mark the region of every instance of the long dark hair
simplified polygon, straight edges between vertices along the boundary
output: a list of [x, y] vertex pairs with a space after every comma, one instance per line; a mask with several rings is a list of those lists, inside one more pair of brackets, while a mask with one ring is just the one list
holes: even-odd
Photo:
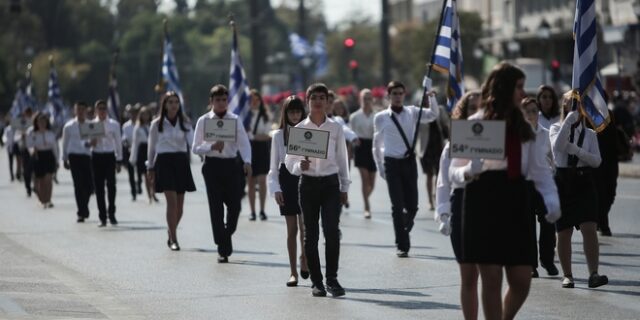
[[266, 125], [270, 120], [270, 118], [265, 106], [264, 101], [261, 95], [258, 90], [254, 89], [250, 90], [251, 95], [256, 95], [258, 98], [260, 102], [259, 107], [259, 112], [258, 117], [262, 117], [261, 118]]
[[[553, 87], [546, 85], [541, 85], [538, 90], [536, 97], [536, 99], [538, 102], [538, 107], [540, 111], [545, 118], [550, 119], [554, 117], [559, 116], [561, 111], [559, 103], [557, 94], [553, 88]], [[540, 102], [541, 95], [545, 92], [543, 91], [547, 91], [551, 94], [552, 100], [552, 105], [550, 110], [548, 114], [542, 110], [542, 106]]]
[[524, 72], [519, 68], [507, 62], [501, 62], [493, 68], [482, 87], [482, 106], [485, 110], [484, 119], [491, 120], [506, 120], [507, 132], [516, 132], [522, 142], [535, 139], [535, 135], [531, 127], [526, 121], [520, 109], [514, 105], [513, 99], [513, 95], [518, 81], [526, 78]]
[[[162, 98], [160, 110], [159, 123], [158, 131], [161, 132], [163, 131], [163, 124], [164, 120], [167, 116], [166, 104], [167, 104], [169, 98], [176, 97], [180, 101], [178, 94], [174, 91], [167, 91]], [[185, 125], [185, 121], [188, 124], [189, 120], [182, 112], [182, 107], [180, 104], [177, 114], [178, 122], [182, 131], [187, 132], [189, 131]]]
[[479, 90], [473, 90], [464, 94], [461, 98], [456, 104], [452, 112], [451, 119], [466, 119], [470, 116], [469, 111], [469, 104], [471, 100], [475, 97], [479, 97], [482, 91]]
[[38, 126], [38, 118], [42, 116], [43, 117], [45, 118], [46, 122], [45, 129], [47, 130], [51, 130], [51, 123], [50, 123], [48, 114], [41, 111], [37, 111], [32, 117], [32, 121], [33, 129], [34, 133], [40, 129]]
[[284, 144], [287, 145], [288, 135], [288, 127], [298, 125], [296, 124], [290, 122], [287, 115], [288, 112], [294, 110], [298, 110], [302, 112], [301, 121], [306, 118], [306, 114], [305, 110], [304, 103], [300, 98], [295, 95], [292, 95], [284, 100], [281, 112], [280, 119], [279, 129], [283, 130], [284, 138]]

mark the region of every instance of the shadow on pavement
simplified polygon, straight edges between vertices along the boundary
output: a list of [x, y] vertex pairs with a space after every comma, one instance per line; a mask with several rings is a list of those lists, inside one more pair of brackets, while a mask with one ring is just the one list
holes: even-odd
[[[357, 243], [341, 242], [340, 244], [341, 246], [354, 247], [378, 248], [381, 249], [394, 249], [397, 247], [394, 245], [387, 245], [375, 244]], [[410, 248], [415, 249], [433, 249], [433, 247], [427, 246], [413, 246]]]
[[413, 310], [425, 310], [440, 309], [461, 310], [459, 305], [450, 304], [416, 300], [396, 301], [379, 300], [371, 299], [364, 299], [347, 297], [346, 299], [352, 301], [368, 303], [375, 304], [381, 306], [394, 308], [398, 309]]
[[348, 293], [362, 293], [369, 294], [392, 295], [402, 296], [419, 297], [424, 297], [429, 295], [423, 293], [412, 291], [407, 291], [408, 289], [412, 290], [421, 289], [427, 289], [425, 288], [401, 288], [406, 290], [400, 290], [399, 288], [377, 289], [361, 289], [347, 288]]

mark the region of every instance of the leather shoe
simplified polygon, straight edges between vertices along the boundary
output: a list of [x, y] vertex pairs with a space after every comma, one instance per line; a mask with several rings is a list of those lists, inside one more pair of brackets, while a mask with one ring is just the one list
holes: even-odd
[[224, 256], [218, 256], [217, 261], [219, 263], [228, 263], [228, 257]]
[[559, 271], [555, 265], [555, 264], [552, 263], [548, 265], [546, 264], [541, 263], [541, 266], [546, 270], [548, 275], [551, 276], [557, 276], [559, 273]]
[[300, 273], [301, 277], [304, 279], [308, 279], [310, 274], [308, 270], [302, 270], [301, 268]]
[[294, 287], [298, 285], [298, 281], [296, 276], [293, 275], [292, 274], [286, 284], [287, 287]]
[[117, 218], [110, 218], [109, 220], [111, 225], [117, 225], [118, 223], [119, 222], [115, 219]]
[[173, 251], [179, 251], [180, 249], [180, 248], [177, 242], [171, 242], [171, 245], [170, 243], [169, 248]]
[[326, 291], [324, 286], [321, 282], [320, 284], [313, 284], [312, 287], [312, 296], [317, 297], [324, 297], [327, 295], [327, 291]]
[[84, 217], [78, 217], [77, 219], [77, 223], [84, 223], [85, 219]]
[[263, 211], [261, 211], [259, 215], [260, 216], [260, 220], [264, 221], [267, 220], [267, 217], [265, 212]]
[[570, 276], [565, 276], [562, 281], [562, 287], [565, 288], [574, 288], [575, 286], [575, 284], [572, 276], [568, 275]]
[[611, 237], [612, 235], [612, 233], [609, 227], [602, 227], [600, 230], [600, 235], [602, 236]]
[[334, 297], [344, 296], [345, 295], [345, 291], [343, 287], [341, 286], [337, 280], [338, 279], [328, 279], [326, 282], [326, 287], [328, 292]]
[[107, 225], [106, 221], [103, 220], [98, 227], [103, 228], [101, 227], [106, 227]]
[[605, 275], [598, 275], [597, 273], [593, 273], [589, 278], [588, 283], [588, 287], [591, 288], [596, 288], [600, 286], [608, 284], [608, 277]]
[[408, 252], [403, 250], [397, 250], [396, 254], [397, 254], [398, 257], [403, 258], [407, 258], [408, 256]]
[[249, 219], [251, 221], [255, 221], [256, 219], [256, 214], [253, 212], [252, 212]]

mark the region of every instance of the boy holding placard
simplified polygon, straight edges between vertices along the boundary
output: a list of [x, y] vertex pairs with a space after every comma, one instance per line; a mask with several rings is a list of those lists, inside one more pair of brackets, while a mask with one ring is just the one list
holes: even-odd
[[[306, 90], [306, 95], [310, 116], [294, 127], [305, 130], [296, 136], [296, 130], [290, 130], [288, 149], [285, 164], [290, 173], [301, 176], [299, 187], [300, 204], [304, 218], [305, 231], [304, 248], [312, 283], [312, 296], [326, 296], [328, 290], [334, 297], [344, 295], [345, 291], [337, 280], [337, 276], [340, 246], [339, 231], [339, 213], [341, 205], [348, 202], [347, 194], [350, 183], [346, 144], [342, 126], [326, 116], [325, 110], [328, 100], [328, 88], [323, 84], [313, 84]], [[326, 291], [323, 282], [318, 250], [319, 227], [318, 222], [322, 214], [323, 233], [326, 240]], [[297, 150], [293, 150], [293, 146], [298, 146]], [[306, 150], [307, 154], [299, 151]], [[309, 157], [316, 157], [310, 161]]]
[[[199, 118], [196, 125], [192, 152], [199, 155], [204, 155], [205, 159], [202, 171], [206, 186], [214, 241], [218, 248], [218, 263], [226, 263], [233, 251], [231, 237], [236, 229], [240, 210], [242, 177], [236, 174], [238, 172], [236, 158], [238, 151], [242, 158], [245, 175], [251, 175], [251, 148], [247, 134], [238, 116], [228, 111], [228, 89], [224, 86], [219, 84], [214, 86], [210, 91], [209, 103], [210, 111]], [[227, 208], [226, 225], [224, 211], [225, 204]]]

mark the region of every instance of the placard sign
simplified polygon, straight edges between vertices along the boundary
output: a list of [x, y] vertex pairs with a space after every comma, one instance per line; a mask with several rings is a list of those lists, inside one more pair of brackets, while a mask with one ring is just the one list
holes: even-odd
[[100, 138], [105, 136], [105, 127], [103, 122], [85, 122], [79, 124], [80, 136], [82, 140]]
[[289, 129], [287, 154], [297, 155], [323, 159], [327, 159], [329, 144], [330, 133], [329, 131], [292, 127]]
[[494, 120], [452, 120], [451, 125], [450, 158], [462, 158], [471, 159], [475, 158], [492, 159], [500, 160], [505, 158], [505, 139], [506, 125], [504, 121]]
[[204, 127], [204, 141], [218, 141], [235, 142], [237, 133], [237, 119], [228, 119], [210, 118], [205, 120]]
[[23, 131], [27, 130], [32, 123], [26, 119], [22, 117], [18, 118], [13, 118], [11, 121], [11, 126], [14, 131]]

